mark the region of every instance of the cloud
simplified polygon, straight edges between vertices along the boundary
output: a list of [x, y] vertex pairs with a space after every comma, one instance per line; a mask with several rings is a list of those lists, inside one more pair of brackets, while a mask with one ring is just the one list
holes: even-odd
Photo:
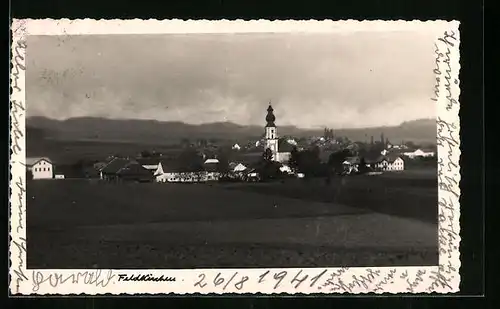
[[435, 107], [431, 99], [433, 86], [434, 46], [435, 33], [399, 32], [378, 33], [360, 32], [349, 34], [270, 34], [96, 35], [62, 37], [48, 36], [30, 36], [28, 40], [27, 67], [27, 107], [29, 116], [39, 115], [59, 119], [86, 116], [117, 118], [155, 119], [162, 121], [183, 121], [189, 123], [228, 121], [243, 124], [263, 124], [268, 101], [272, 100], [276, 112], [278, 124], [289, 124], [304, 127], [328, 126], [335, 127], [355, 127], [377, 125], [392, 125], [420, 117], [435, 117]]

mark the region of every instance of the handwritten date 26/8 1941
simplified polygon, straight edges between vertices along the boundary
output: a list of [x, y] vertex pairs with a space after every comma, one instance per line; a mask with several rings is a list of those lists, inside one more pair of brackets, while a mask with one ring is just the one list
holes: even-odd
[[255, 278], [251, 278], [247, 275], [243, 275], [236, 271], [232, 275], [228, 276], [222, 275], [222, 273], [218, 273], [212, 279], [204, 273], [198, 274], [198, 280], [194, 283], [194, 287], [198, 287], [202, 289], [210, 285], [216, 287], [220, 287], [224, 292], [231, 284], [238, 290], [242, 290], [247, 282], [247, 284], [251, 281], [256, 281], [253, 283], [262, 284], [271, 283], [274, 291], [288, 281], [295, 289], [299, 288], [301, 285], [306, 284], [310, 287], [314, 287], [323, 276], [327, 273], [327, 269], [325, 269], [312, 276], [303, 273], [303, 270], [295, 271], [294, 273], [285, 270], [273, 272], [269, 270], [265, 271]]

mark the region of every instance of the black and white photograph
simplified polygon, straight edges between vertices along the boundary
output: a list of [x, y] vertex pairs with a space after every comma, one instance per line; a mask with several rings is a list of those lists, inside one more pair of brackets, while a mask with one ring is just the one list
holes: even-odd
[[[439, 265], [440, 179], [439, 100], [444, 97], [446, 77], [436, 78], [439, 55], [446, 57], [446, 50], [437, 53], [437, 43], [446, 31], [442, 26], [407, 29], [322, 32], [278, 31], [199, 33], [30, 34], [25, 41], [25, 146], [26, 269], [90, 270], [95, 269], [267, 269], [280, 268], [431, 267]], [[444, 41], [458, 40], [449, 30]]]

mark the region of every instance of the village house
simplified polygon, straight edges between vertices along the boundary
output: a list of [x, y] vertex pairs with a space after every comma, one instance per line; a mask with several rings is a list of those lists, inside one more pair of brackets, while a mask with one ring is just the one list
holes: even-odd
[[139, 158], [135, 160], [144, 168], [152, 172], [156, 171], [158, 167], [160, 160], [159, 158]]
[[204, 165], [204, 169], [199, 171], [193, 172], [187, 172], [174, 160], [160, 160], [157, 170], [153, 173], [156, 182], [173, 182], [188, 183], [199, 182], [214, 181], [219, 179], [219, 174], [217, 171], [217, 166], [219, 161], [216, 159], [207, 159]]
[[288, 138], [286, 141], [287, 143], [293, 146], [297, 146], [298, 144], [296, 140], [292, 138]]
[[117, 174], [118, 170], [125, 166], [128, 162], [128, 160], [123, 158], [114, 157], [102, 166], [99, 171], [100, 177], [100, 179], [108, 181], [113, 181], [117, 179]]
[[230, 162], [229, 164], [229, 168], [230, 172], [236, 173], [240, 173], [246, 171], [248, 168], [246, 164], [240, 162], [238, 163], [234, 162]]
[[140, 163], [135, 160], [130, 160], [128, 159], [115, 157], [99, 171], [101, 179], [112, 182], [134, 181], [139, 182], [148, 182], [153, 180], [153, 173], [149, 170], [143, 167]]
[[282, 173], [285, 173], [290, 175], [294, 173], [290, 166], [286, 164], [282, 164], [279, 169]]
[[49, 158], [43, 157], [27, 157], [26, 160], [26, 167], [27, 171], [31, 173], [33, 179], [52, 179], [54, 174], [54, 167], [52, 162]]
[[232, 148], [234, 150], [240, 150], [241, 148], [237, 143], [233, 145]]
[[410, 152], [404, 152], [403, 154], [411, 159], [417, 158], [420, 157], [431, 157], [435, 156], [435, 152], [433, 150], [429, 150], [417, 149], [417, 150]]
[[356, 156], [352, 157], [348, 157], [345, 159], [343, 163], [344, 169], [349, 174], [354, 172], [355, 173], [359, 171], [360, 162], [360, 158]]
[[218, 164], [219, 162], [219, 160], [215, 158], [208, 158], [210, 159], [206, 159], [204, 162], [205, 166], [206, 165]]
[[160, 160], [157, 169], [154, 173], [155, 181], [158, 182], [178, 182], [187, 181], [189, 177], [183, 173], [179, 165], [173, 160]]
[[379, 169], [383, 171], [402, 171], [405, 167], [404, 160], [402, 160], [400, 156], [392, 154], [394, 155], [385, 155], [387, 156], [380, 155], [376, 157], [370, 157], [365, 158], [365, 162], [367, 166], [375, 169]]
[[207, 159], [204, 163], [203, 167], [205, 172], [203, 178], [203, 180], [208, 181], [218, 180], [219, 176], [218, 169], [219, 164], [219, 160], [214, 158], [215, 159]]
[[236, 164], [232, 169], [233, 172], [242, 172], [246, 170], [247, 168], [244, 164], [240, 163]]
[[137, 162], [131, 161], [121, 168], [117, 173], [118, 178], [122, 181], [148, 182], [152, 182], [153, 178], [152, 172], [145, 168]]
[[387, 158], [388, 165], [387, 163], [387, 171], [401, 171], [405, 169], [405, 163], [403, 159], [401, 157], [392, 155], [394, 156], [389, 155], [389, 156], [385, 157]]

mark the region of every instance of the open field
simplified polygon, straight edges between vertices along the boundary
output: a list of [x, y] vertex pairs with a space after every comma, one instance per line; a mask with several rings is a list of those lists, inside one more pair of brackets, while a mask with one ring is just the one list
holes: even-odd
[[437, 175], [435, 170], [428, 169], [397, 172], [389, 172], [375, 176], [356, 176], [332, 178], [330, 184], [326, 183], [324, 179], [300, 180], [296, 179], [279, 182], [268, 183], [230, 184], [224, 186], [229, 189], [245, 191], [304, 200], [327, 203], [338, 203], [366, 210], [424, 221], [430, 223], [437, 224], [438, 206], [438, 198]]
[[[316, 201], [306, 198], [291, 198], [282, 194], [265, 194], [254, 192], [256, 188], [232, 190], [219, 184], [103, 184], [81, 180], [29, 181], [27, 188], [28, 268], [153, 268], [240, 267], [275, 267], [421, 265], [435, 265], [437, 261], [437, 225], [420, 220], [401, 218], [374, 212], [367, 207], [350, 207], [341, 203]], [[407, 207], [400, 202], [394, 207]], [[261, 184], [267, 189], [271, 184]], [[414, 198], [411, 192], [407, 199]]]

